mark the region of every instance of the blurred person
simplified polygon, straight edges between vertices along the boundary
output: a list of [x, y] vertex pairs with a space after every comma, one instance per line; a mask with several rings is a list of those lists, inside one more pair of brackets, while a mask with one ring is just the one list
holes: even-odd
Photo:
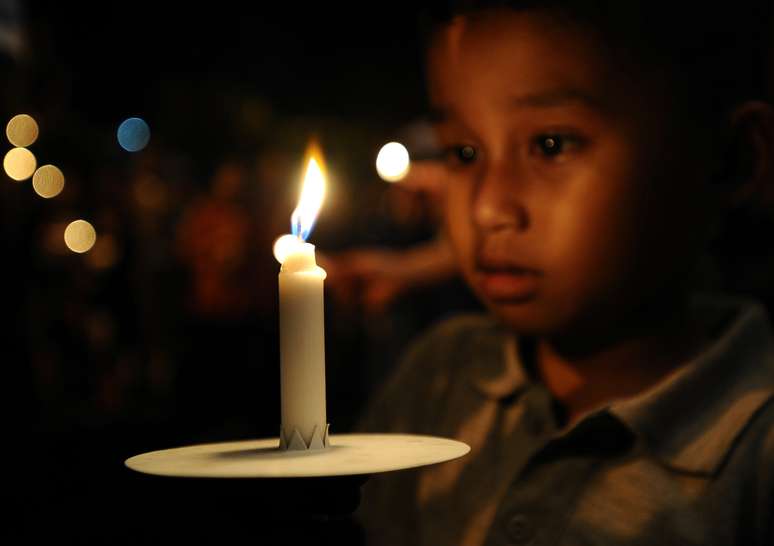
[[213, 177], [209, 194], [190, 205], [178, 227], [177, 243], [178, 253], [183, 262], [189, 266], [191, 273], [191, 290], [189, 304], [193, 313], [198, 316], [229, 317], [239, 317], [245, 313], [250, 302], [248, 277], [245, 273], [247, 251], [250, 232], [250, 221], [247, 212], [241, 204], [240, 199], [245, 172], [244, 167], [236, 163], [226, 162], [217, 169]]

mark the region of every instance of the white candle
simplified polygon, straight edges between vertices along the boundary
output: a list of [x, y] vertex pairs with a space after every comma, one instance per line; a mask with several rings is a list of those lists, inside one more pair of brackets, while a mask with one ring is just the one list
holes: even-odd
[[282, 421], [280, 447], [284, 449], [316, 449], [327, 447], [324, 328], [323, 287], [326, 272], [316, 264], [314, 246], [305, 242], [317, 217], [325, 192], [325, 179], [321, 165], [321, 154], [312, 146], [299, 202], [291, 217], [292, 235], [281, 236], [274, 245], [274, 254], [282, 265], [279, 276], [281, 384], [281, 413]]
[[297, 430], [306, 445], [310, 446], [315, 427], [322, 440], [327, 425], [326, 414], [323, 288], [326, 272], [315, 263], [314, 245], [299, 241], [284, 259], [279, 276], [281, 379], [281, 404], [282, 428], [287, 444], [291, 444], [293, 431]]

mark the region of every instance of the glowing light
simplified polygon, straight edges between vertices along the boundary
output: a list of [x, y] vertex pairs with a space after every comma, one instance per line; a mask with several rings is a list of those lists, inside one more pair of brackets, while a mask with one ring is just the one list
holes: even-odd
[[297, 236], [289, 234], [285, 234], [276, 239], [273, 245], [273, 252], [274, 256], [281, 265], [290, 253], [302, 242]]
[[64, 239], [65, 243], [70, 250], [77, 253], [84, 253], [90, 250], [94, 245], [96, 241], [96, 234], [95, 230], [91, 224], [84, 220], [77, 220], [70, 223], [66, 228], [64, 234]]
[[402, 180], [409, 171], [410, 163], [409, 153], [405, 146], [397, 142], [390, 142], [382, 147], [377, 155], [376, 164], [377, 172], [382, 179], [389, 182], [396, 182]]
[[39, 134], [39, 130], [37, 122], [30, 115], [24, 114], [20, 114], [13, 117], [8, 123], [6, 127], [6, 135], [11, 144], [17, 147], [27, 147], [34, 143], [37, 139]]
[[118, 141], [121, 147], [130, 152], [136, 152], [145, 148], [150, 140], [150, 130], [148, 124], [143, 120], [137, 117], [133, 117], [127, 119], [120, 124], [117, 133]]
[[18, 147], [10, 150], [5, 156], [3, 164], [6, 174], [15, 181], [22, 181], [31, 177], [35, 171], [36, 167], [36, 159], [33, 153], [26, 148]]
[[325, 183], [324, 164], [322, 160], [322, 155], [316, 145], [311, 145], [307, 152], [308, 160], [300, 198], [298, 204], [291, 217], [291, 233], [305, 241], [309, 235], [314, 225], [325, 195]]
[[143, 176], [136, 181], [132, 190], [135, 201], [139, 207], [148, 211], [158, 211], [164, 208], [167, 201], [167, 197], [166, 186], [156, 176], [148, 174]]
[[57, 222], [45, 225], [41, 232], [41, 240], [40, 242], [43, 249], [50, 254], [56, 256], [62, 256], [67, 254], [68, 250], [66, 245], [64, 242], [62, 235], [67, 226], [67, 222]]
[[33, 176], [32, 183], [34, 191], [40, 196], [44, 198], [52, 198], [58, 195], [63, 189], [65, 181], [64, 176], [60, 169], [53, 165], [44, 165], [36, 170]]

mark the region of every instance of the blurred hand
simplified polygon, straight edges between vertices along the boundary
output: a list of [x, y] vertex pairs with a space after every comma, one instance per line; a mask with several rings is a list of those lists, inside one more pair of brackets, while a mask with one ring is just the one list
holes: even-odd
[[[335, 254], [318, 254], [318, 261], [328, 274], [327, 286], [334, 298], [343, 305], [361, 309], [368, 314], [381, 314], [402, 294], [416, 287], [444, 280], [453, 276], [457, 270], [451, 248], [443, 235], [439, 234], [434, 240], [406, 249], [399, 250], [373, 247], [356, 249]], [[446, 175], [446, 168], [442, 162], [435, 160], [412, 161], [408, 174], [401, 181], [393, 183], [403, 190], [427, 193], [437, 204], [442, 201]]]
[[377, 314], [383, 312], [399, 296], [411, 289], [450, 278], [457, 273], [456, 264], [450, 247], [445, 238], [439, 237], [435, 240], [404, 250], [398, 250], [378, 248], [363, 248], [332, 255], [321, 256], [321, 264], [328, 273], [328, 286], [334, 298], [344, 305], [362, 308], [367, 314]]
[[335, 299], [346, 306], [360, 307], [369, 314], [382, 313], [396, 297], [410, 287], [410, 283], [400, 270], [401, 252], [392, 250], [376, 248], [363, 248], [332, 255], [325, 255], [321, 261], [328, 274], [328, 281], [327, 285]]
[[411, 162], [409, 171], [403, 179], [395, 183], [408, 190], [424, 192], [440, 200], [443, 196], [447, 174], [445, 166], [442, 162], [435, 160], [421, 160]]

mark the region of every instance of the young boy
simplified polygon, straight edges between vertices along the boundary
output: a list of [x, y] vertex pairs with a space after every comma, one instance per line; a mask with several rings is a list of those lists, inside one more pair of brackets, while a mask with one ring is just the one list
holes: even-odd
[[464, 277], [491, 313], [450, 319], [419, 340], [361, 422], [363, 431], [431, 434], [456, 438], [471, 445], [471, 454], [451, 463], [374, 478], [365, 486], [360, 514], [371, 544], [479, 545], [536, 544], [774, 544], [774, 339], [763, 305], [746, 299], [696, 293], [701, 262], [726, 213], [770, 182], [774, 115], [762, 96], [762, 80], [756, 77], [755, 49], [732, 56], [754, 32], [734, 27], [734, 12], [692, 14], [680, 7], [660, 11], [645, 2], [552, 2], [507, 7], [476, 5], [441, 22], [429, 38], [427, 54], [428, 88], [438, 135], [446, 150], [446, 230]]

